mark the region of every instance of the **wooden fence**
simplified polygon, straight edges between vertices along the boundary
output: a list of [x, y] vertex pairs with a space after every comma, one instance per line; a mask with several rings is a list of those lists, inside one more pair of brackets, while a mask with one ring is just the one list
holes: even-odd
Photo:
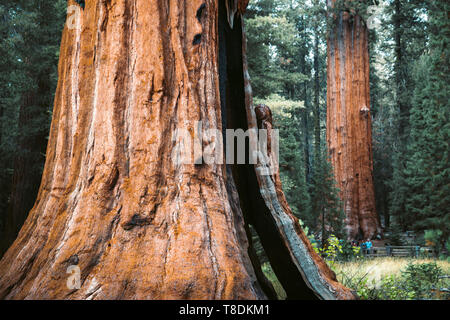
[[370, 253], [367, 253], [367, 250], [363, 250], [363, 254], [368, 257], [384, 257], [388, 256], [397, 257], [420, 257], [424, 256], [433, 257], [434, 253], [433, 249], [428, 247], [404, 246], [385, 246], [383, 247], [373, 247], [370, 251]]

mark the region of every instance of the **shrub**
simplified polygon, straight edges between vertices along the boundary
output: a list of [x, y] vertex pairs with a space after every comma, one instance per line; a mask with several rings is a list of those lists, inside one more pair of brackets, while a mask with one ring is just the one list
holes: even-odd
[[352, 246], [351, 243], [347, 242], [341, 240], [342, 251], [338, 253], [338, 260], [341, 261], [351, 261], [355, 259], [356, 258], [361, 257], [361, 250], [360, 246]]
[[352, 274], [340, 272], [339, 277], [344, 285], [355, 290], [359, 297], [364, 300], [407, 300], [440, 299], [446, 299], [450, 298], [449, 294], [445, 292], [444, 293], [439, 290], [447, 285], [444, 282], [444, 274], [441, 268], [435, 263], [414, 264], [410, 263], [400, 272], [400, 276], [394, 275], [385, 276], [378, 282], [374, 279], [369, 282], [368, 271], [364, 274], [358, 271]]
[[436, 289], [439, 290], [442, 284], [441, 278], [444, 274], [441, 268], [435, 263], [414, 264], [410, 263], [405, 269], [401, 271], [402, 275], [402, 279], [407, 289], [414, 293], [416, 299], [432, 299], [436, 293]]

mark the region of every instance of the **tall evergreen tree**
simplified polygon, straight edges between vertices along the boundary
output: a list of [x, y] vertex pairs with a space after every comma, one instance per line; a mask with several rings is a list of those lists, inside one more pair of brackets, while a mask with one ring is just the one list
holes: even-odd
[[391, 17], [391, 31], [393, 43], [393, 75], [391, 78], [391, 85], [395, 90], [394, 100], [395, 102], [395, 111], [393, 119], [395, 121], [397, 130], [389, 133], [394, 136], [390, 139], [392, 142], [392, 151], [393, 155], [391, 159], [392, 173], [392, 179], [389, 188], [392, 190], [390, 200], [390, 214], [396, 217], [396, 223], [404, 230], [408, 229], [411, 225], [411, 220], [406, 209], [406, 189], [405, 170], [407, 158], [407, 154], [406, 150], [410, 133], [410, 115], [412, 103], [412, 98], [415, 85], [413, 78], [412, 71], [417, 61], [426, 49], [427, 39], [425, 13], [425, 2], [414, 0], [394, 0], [387, 8], [385, 13]]
[[314, 178], [314, 182], [312, 188], [312, 206], [313, 218], [315, 221], [314, 229], [319, 236], [322, 244], [323, 245], [328, 237], [333, 234], [339, 238], [345, 238], [344, 227], [344, 221], [345, 215], [343, 209], [342, 201], [340, 200], [339, 193], [333, 173], [333, 169], [328, 157], [328, 152], [325, 147], [324, 149], [320, 154], [320, 161], [316, 163]]
[[11, 129], [15, 133], [7, 137], [8, 141], [14, 145], [4, 148], [10, 151], [13, 157], [5, 159], [12, 177], [6, 175], [5, 179], [11, 179], [10, 189], [4, 190], [8, 197], [8, 207], [2, 209], [3, 227], [1, 231], [0, 256], [6, 250], [15, 238], [35, 200], [41, 177], [44, 162], [54, 94], [56, 88], [57, 64], [62, 26], [64, 22], [66, 2], [62, 0], [52, 1], [39, 0], [34, 2], [24, 1], [17, 1], [14, 6], [2, 3], [2, 10], [8, 10], [13, 18], [9, 36], [3, 40], [2, 47], [6, 46], [12, 40], [15, 44], [11, 53], [14, 67], [8, 74], [10, 78], [2, 81], [14, 86], [14, 92], [10, 92], [9, 98], [5, 105], [9, 110], [9, 114], [13, 115], [11, 123], [5, 123], [4, 130]]
[[442, 244], [450, 238], [450, 167], [449, 163], [450, 117], [450, 48], [449, 44], [450, 34], [450, 27], [448, 16], [450, 5], [447, 1], [435, 1], [429, 3], [430, 43], [429, 53], [423, 56], [419, 61], [415, 69], [414, 76], [416, 88], [414, 92], [413, 105], [410, 118], [411, 132], [408, 148], [408, 159], [406, 163], [405, 177], [407, 187], [406, 210], [409, 216], [409, 221], [416, 231], [433, 230], [439, 230]]

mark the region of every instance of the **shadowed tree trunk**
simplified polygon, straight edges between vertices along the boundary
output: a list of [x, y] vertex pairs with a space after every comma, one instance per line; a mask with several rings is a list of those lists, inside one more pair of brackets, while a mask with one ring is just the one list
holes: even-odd
[[[368, 31], [364, 22], [358, 15], [351, 15], [347, 12], [341, 12], [334, 19], [333, 29], [329, 33], [328, 46], [327, 126], [327, 137], [329, 150], [336, 180], [340, 190], [346, 216], [345, 226], [349, 238], [354, 239], [361, 235], [365, 238], [372, 238], [381, 232], [378, 216], [376, 212], [373, 179], [373, 165], [370, 102], [368, 38]], [[334, 0], [328, 0], [329, 7], [333, 6]]]
[[[282, 193], [278, 173], [267, 177], [260, 173], [261, 165], [184, 164], [172, 161], [177, 144], [172, 133], [184, 128], [194, 135], [196, 122], [201, 120], [204, 129], [257, 128], [257, 119], [252, 104], [245, 54], [241, 16], [247, 1], [225, 3], [221, 0], [164, 1], [113, 0], [88, 2], [73, 31], [65, 27], [62, 40], [58, 83], [45, 168], [37, 200], [16, 240], [0, 262], [0, 297], [8, 299], [255, 299], [274, 298], [273, 289], [263, 275], [256, 257], [248, 241], [248, 223], [255, 226], [271, 263], [290, 298], [353, 299], [353, 294], [337, 282], [334, 274], [315, 253], [290, 210]], [[67, 289], [67, 268], [77, 264], [81, 272], [81, 288]], [[271, 127], [263, 118], [259, 126]], [[203, 147], [210, 146], [202, 140]]]
[[[45, 128], [26, 137], [20, 136], [18, 140], [18, 147], [17, 152], [14, 158], [14, 172], [12, 182], [12, 188], [10, 196], [9, 206], [5, 216], [5, 224], [0, 242], [0, 257], [5, 252], [16, 238], [18, 233], [35, 201], [41, 177], [41, 170], [44, 158], [43, 155], [47, 141], [47, 133]], [[19, 122], [19, 130], [21, 133], [31, 127], [34, 119], [39, 119], [39, 115], [46, 114], [45, 107], [40, 106], [40, 109], [36, 105], [36, 96], [40, 91], [25, 95], [20, 109]]]
[[[53, 78], [55, 77], [57, 57], [53, 54], [57, 52], [60, 42], [61, 30], [65, 17], [59, 8], [64, 5], [64, 0], [56, 1], [39, 1], [35, 3], [19, 1], [7, 5], [8, 19], [14, 19], [9, 22], [3, 18], [6, 29], [10, 28], [9, 32], [5, 32], [4, 39], [10, 38], [12, 42], [9, 51], [4, 53], [4, 57], [12, 59], [8, 65], [10, 71], [4, 75], [11, 83], [6, 89], [12, 90], [10, 98], [17, 96], [21, 97], [18, 110], [13, 112], [15, 106], [9, 102], [9, 109], [14, 113], [19, 113], [16, 120], [9, 111], [9, 122], [7, 128], [12, 132], [17, 131], [17, 136], [13, 133], [4, 143], [5, 149], [1, 151], [10, 153], [9, 157], [3, 157], [5, 164], [9, 163], [13, 164], [13, 170], [12, 179], [7, 176], [9, 181], [1, 181], [2, 188], [9, 187], [4, 193], [8, 193], [8, 201], [3, 201], [1, 207], [8, 207], [1, 211], [4, 226], [0, 231], [0, 258], [16, 238], [18, 233], [34, 204], [40, 184], [44, 164], [50, 124], [49, 115], [51, 111], [55, 89]], [[15, 38], [20, 38], [22, 45], [18, 46], [13, 43]], [[12, 21], [23, 21], [18, 24]], [[8, 98], [5, 103], [8, 107]], [[4, 59], [3, 64], [8, 62]]]

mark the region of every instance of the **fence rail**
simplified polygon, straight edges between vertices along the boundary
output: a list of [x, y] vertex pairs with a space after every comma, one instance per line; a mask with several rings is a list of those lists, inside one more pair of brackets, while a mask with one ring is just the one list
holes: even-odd
[[363, 250], [363, 254], [368, 257], [384, 257], [388, 256], [397, 257], [416, 257], [424, 255], [431, 256], [434, 254], [434, 250], [432, 248], [428, 247], [404, 246], [387, 246], [383, 247], [372, 247], [368, 253], [367, 250]]

